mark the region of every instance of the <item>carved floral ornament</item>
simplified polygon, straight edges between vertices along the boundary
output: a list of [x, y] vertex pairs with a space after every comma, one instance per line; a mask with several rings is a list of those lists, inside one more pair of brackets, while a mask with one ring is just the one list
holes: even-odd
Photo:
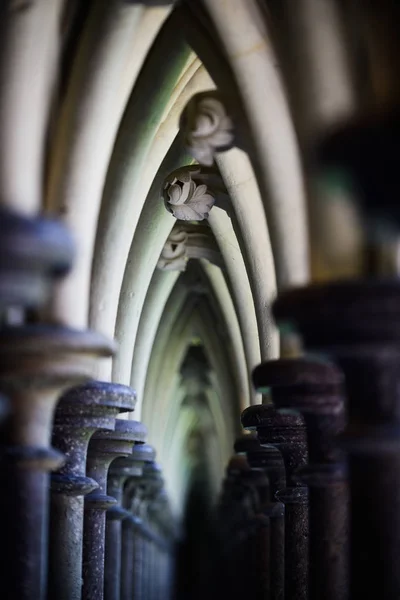
[[185, 271], [189, 259], [204, 259], [222, 268], [223, 262], [218, 245], [208, 225], [204, 225], [184, 223], [179, 223], [172, 230], [164, 246], [157, 264], [157, 268], [166, 271]]
[[184, 143], [189, 153], [201, 164], [208, 166], [213, 165], [215, 152], [231, 148], [234, 142], [234, 124], [217, 92], [205, 92], [193, 96], [186, 106], [181, 117], [180, 127], [184, 134]]
[[157, 264], [157, 268], [166, 271], [173, 270], [184, 271], [188, 260], [186, 249], [186, 246], [188, 235], [186, 231], [180, 228], [174, 228], [167, 240], [164, 246]]
[[185, 168], [174, 171], [164, 184], [164, 200], [167, 210], [172, 213], [175, 218], [186, 221], [200, 221], [208, 218], [211, 209], [215, 202], [215, 198], [209, 191], [205, 184], [196, 184], [191, 175], [200, 174], [200, 169], [190, 171]]

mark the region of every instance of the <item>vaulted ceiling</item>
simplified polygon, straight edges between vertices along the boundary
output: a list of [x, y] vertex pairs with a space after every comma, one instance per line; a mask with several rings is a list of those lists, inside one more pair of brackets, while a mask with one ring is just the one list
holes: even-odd
[[[27, 2], [11, 1], [2, 21], [1, 56], [0, 139], [8, 154], [0, 160], [0, 182], [5, 204], [30, 216], [42, 212], [58, 216], [71, 230], [77, 247], [73, 271], [55, 290], [46, 312], [50, 319], [75, 328], [90, 327], [117, 341], [119, 347], [113, 359], [104, 359], [94, 377], [134, 386], [139, 396], [134, 418], [141, 418], [149, 428], [149, 439], [158, 451], [175, 509], [180, 512], [187, 487], [197, 468], [207, 472], [211, 487], [216, 487], [239, 427], [241, 410], [258, 399], [250, 384], [250, 372], [261, 360], [299, 352], [297, 341], [289, 332], [278, 332], [271, 318], [271, 303], [280, 289], [314, 279], [352, 275], [362, 268], [365, 242], [357, 212], [343, 187], [315, 180], [310, 149], [324, 132], [350, 117], [361, 106], [385, 101], [376, 91], [374, 75], [391, 64], [390, 57], [376, 54], [376, 62], [367, 59], [378, 41], [369, 28], [372, 13], [363, 14], [356, 1], [347, 9], [334, 0], [229, 0], [189, 0], [178, 2], [114, 0]], [[349, 39], [347, 26], [351, 16], [359, 23], [357, 39]], [[364, 97], [356, 97], [354, 82], [362, 76]]]

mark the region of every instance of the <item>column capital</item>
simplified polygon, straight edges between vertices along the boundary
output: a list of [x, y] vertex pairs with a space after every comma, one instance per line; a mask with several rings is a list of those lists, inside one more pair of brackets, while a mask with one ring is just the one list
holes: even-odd
[[[309, 464], [306, 468], [308, 472], [312, 469], [316, 469], [315, 477], [319, 469], [322, 480], [330, 476], [335, 477], [335, 472], [339, 477], [342, 470], [339, 466], [343, 458], [336, 442], [336, 436], [343, 432], [346, 418], [344, 399], [343, 375], [336, 366], [325, 360], [311, 358], [273, 360], [259, 365], [253, 372], [253, 380], [257, 388], [264, 390], [271, 386], [272, 401], [275, 407], [283, 414], [289, 410], [303, 415], [307, 433]], [[341, 477], [345, 476], [343, 471]], [[334, 467], [335, 462], [338, 468]]]
[[[278, 449], [271, 445], [262, 446], [256, 435], [244, 435], [236, 439], [234, 446], [235, 451], [239, 454], [244, 454], [251, 468], [261, 468], [268, 475], [271, 491], [271, 497], [274, 498], [277, 491], [284, 489], [286, 486], [286, 476], [284, 462], [281, 454]], [[246, 429], [245, 419], [241, 422]]]
[[348, 402], [349, 424], [346, 430], [346, 447], [360, 452], [391, 451], [397, 453], [399, 446], [400, 415], [398, 393], [398, 366], [400, 358], [400, 283], [396, 280], [360, 280], [315, 285], [284, 292], [272, 309], [278, 324], [285, 327], [288, 322], [300, 332], [308, 349], [333, 358], [345, 374]]
[[[18, 447], [24, 447], [25, 456], [27, 449], [39, 449], [44, 459], [46, 448], [48, 451], [54, 410], [60, 393], [68, 387], [90, 377], [95, 362], [99, 357], [112, 355], [115, 345], [101, 335], [91, 331], [79, 331], [54, 325], [27, 325], [19, 327], [3, 328], [0, 343], [0, 389], [9, 397], [12, 404], [12, 413], [5, 441], [6, 445], [12, 444], [14, 453]], [[38, 464], [36, 455], [33, 460], [36, 469]], [[48, 469], [44, 463], [43, 468]]]
[[141, 444], [134, 445], [131, 455], [124, 459], [125, 464], [128, 465], [129, 471], [129, 477], [125, 486], [124, 495], [124, 506], [127, 508], [131, 508], [132, 500], [137, 494], [141, 479], [143, 475], [143, 466], [147, 463], [155, 460], [156, 453], [153, 447], [148, 444], [145, 443]]
[[147, 461], [143, 466], [143, 471], [142, 475], [140, 479], [140, 484], [143, 490], [144, 494], [144, 499], [152, 501], [157, 495], [164, 485], [164, 480], [162, 476], [162, 469], [160, 465], [154, 461]]
[[270, 360], [257, 366], [253, 371], [252, 376], [253, 382], [256, 388], [261, 391], [271, 388], [275, 389], [284, 388], [284, 391], [288, 393], [292, 390], [303, 392], [305, 399], [309, 397], [311, 402], [313, 393], [315, 394], [326, 389], [330, 391], [341, 389], [344, 379], [343, 375], [334, 364], [323, 359], [311, 358], [289, 358], [283, 359]]
[[281, 452], [286, 468], [287, 482], [289, 486], [295, 486], [299, 484], [294, 480], [294, 475], [300, 467], [306, 466], [307, 460], [307, 450], [304, 420], [301, 415], [294, 413], [280, 413], [272, 405], [261, 405], [250, 406], [243, 412], [241, 417], [243, 426], [247, 429], [257, 429], [258, 438], [261, 445], [270, 444], [274, 446]]
[[[6, 570], [15, 575], [9, 582], [16, 596], [25, 598], [26, 590], [38, 598], [43, 594], [44, 559], [47, 555], [48, 472], [61, 466], [64, 460], [63, 455], [50, 447], [54, 411], [60, 395], [69, 387], [90, 379], [98, 357], [111, 356], [115, 347], [113, 342], [93, 331], [80, 331], [56, 325], [29, 324], [16, 327], [4, 327], [0, 339], [0, 391], [9, 397], [11, 410], [3, 440], [5, 450], [2, 457], [4, 484], [7, 488], [4, 500], [9, 521], [5, 527], [5, 535], [10, 541], [8, 555], [5, 562]], [[83, 494], [94, 484], [83, 477], [76, 485]], [[18, 522], [18, 532], [14, 530]]]
[[69, 495], [84, 495], [97, 488], [98, 484], [92, 479], [86, 477], [86, 455], [90, 439], [97, 429], [114, 431], [116, 418], [121, 409], [119, 387], [105, 382], [94, 381], [70, 389], [61, 398], [56, 409], [53, 427], [53, 444], [66, 455], [66, 462], [60, 470], [52, 475], [52, 491], [58, 493], [65, 493]]
[[[108, 479], [107, 486], [108, 494], [116, 498], [119, 504], [122, 505], [123, 499], [123, 488], [126, 481], [131, 477], [142, 475], [142, 469], [140, 461], [134, 460], [132, 453], [136, 445], [143, 445], [147, 434], [147, 428], [140, 422], [131, 420], [128, 421], [134, 444], [131, 453], [124, 456], [119, 456], [112, 461], [108, 470]], [[117, 511], [121, 519], [125, 517], [121, 511], [121, 507], [112, 507], [107, 514], [107, 518], [112, 519], [118, 518]]]
[[41, 306], [47, 299], [50, 292], [52, 279], [62, 277], [70, 269], [74, 256], [74, 249], [72, 239], [66, 228], [57, 221], [41, 217], [31, 218], [18, 214], [5, 207], [0, 207], [0, 305], [5, 306]]
[[[103, 598], [105, 579], [105, 547], [106, 525], [106, 511], [118, 504], [117, 500], [108, 494], [107, 485], [107, 477], [109, 466], [116, 458], [130, 455], [137, 436], [137, 422], [116, 418], [114, 430], [98, 430], [93, 436], [89, 444], [87, 466], [87, 475], [95, 480], [98, 484], [98, 488], [85, 497], [85, 508], [83, 554], [82, 568], [83, 578], [82, 598], [88, 600], [95, 598]], [[127, 386], [116, 384], [103, 384], [102, 389], [119, 408], [120, 412], [133, 411], [136, 403], [136, 394], [134, 390]]]
[[[132, 446], [135, 442], [137, 428], [136, 423], [125, 419], [115, 419], [115, 426], [114, 430], [98, 430], [93, 436], [89, 444], [87, 474], [98, 482], [100, 489], [86, 496], [85, 505], [89, 506], [93, 505], [100, 508], [99, 504], [104, 496], [104, 500], [107, 493], [107, 479], [108, 469], [113, 460], [117, 458], [130, 455], [132, 451]], [[129, 410], [133, 410], [134, 404], [136, 400], [136, 394], [130, 396], [124, 390], [121, 395], [116, 394], [117, 401], [121, 412]], [[116, 502], [113, 498], [112, 505]], [[124, 388], [127, 386], [119, 386], [118, 387]]]
[[388, 223], [400, 224], [400, 212], [396, 199], [400, 190], [394, 158], [399, 134], [399, 120], [397, 108], [388, 107], [383, 111], [374, 111], [374, 114], [366, 114], [343, 123], [323, 139], [314, 154], [320, 178], [327, 188], [334, 186], [343, 189], [345, 193], [357, 189], [357, 194], [348, 194], [357, 200], [369, 222], [378, 225], [383, 224], [388, 231]]

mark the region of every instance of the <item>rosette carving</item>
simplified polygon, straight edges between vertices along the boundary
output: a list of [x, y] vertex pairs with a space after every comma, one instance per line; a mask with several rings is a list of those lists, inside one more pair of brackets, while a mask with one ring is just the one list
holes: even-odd
[[215, 152], [228, 149], [232, 147], [235, 139], [234, 126], [233, 122], [228, 114], [224, 104], [219, 96], [218, 92], [207, 92], [194, 95], [186, 106], [182, 114], [180, 126], [184, 136], [184, 143], [189, 153], [201, 164], [208, 166], [213, 165]]
[[164, 187], [164, 200], [167, 210], [173, 214], [175, 218], [185, 221], [200, 221], [208, 218], [211, 209], [215, 202], [215, 197], [210, 193], [206, 184], [198, 184], [194, 181], [192, 176], [200, 173], [200, 170], [189, 170], [184, 168], [174, 171], [166, 181]]

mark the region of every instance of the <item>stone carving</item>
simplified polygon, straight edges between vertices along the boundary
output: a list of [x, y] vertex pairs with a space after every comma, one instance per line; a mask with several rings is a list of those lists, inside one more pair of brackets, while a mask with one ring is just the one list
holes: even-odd
[[160, 269], [165, 271], [174, 270], [185, 271], [188, 260], [193, 259], [204, 259], [213, 264], [222, 268], [223, 264], [219, 248], [208, 224], [200, 224], [179, 222], [174, 228], [168, 238], [161, 253], [157, 266]]
[[162, 270], [166, 271], [173, 270], [184, 271], [188, 260], [186, 249], [186, 245], [188, 237], [187, 232], [181, 228], [177, 228], [172, 231], [165, 244], [158, 262], [157, 267]]
[[164, 200], [167, 210], [173, 214], [175, 218], [186, 221], [200, 221], [208, 218], [211, 209], [215, 202], [215, 198], [209, 191], [205, 184], [196, 184], [191, 176], [200, 173], [200, 170], [189, 170], [184, 168], [174, 171], [170, 178], [167, 179], [164, 186]]
[[234, 125], [232, 120], [229, 116], [223, 103], [216, 92], [208, 92], [194, 95], [186, 106], [181, 117], [181, 122], [180, 126], [184, 133], [184, 142], [188, 151], [199, 163], [210, 167], [214, 161], [214, 155], [216, 151], [231, 148], [234, 141]]

